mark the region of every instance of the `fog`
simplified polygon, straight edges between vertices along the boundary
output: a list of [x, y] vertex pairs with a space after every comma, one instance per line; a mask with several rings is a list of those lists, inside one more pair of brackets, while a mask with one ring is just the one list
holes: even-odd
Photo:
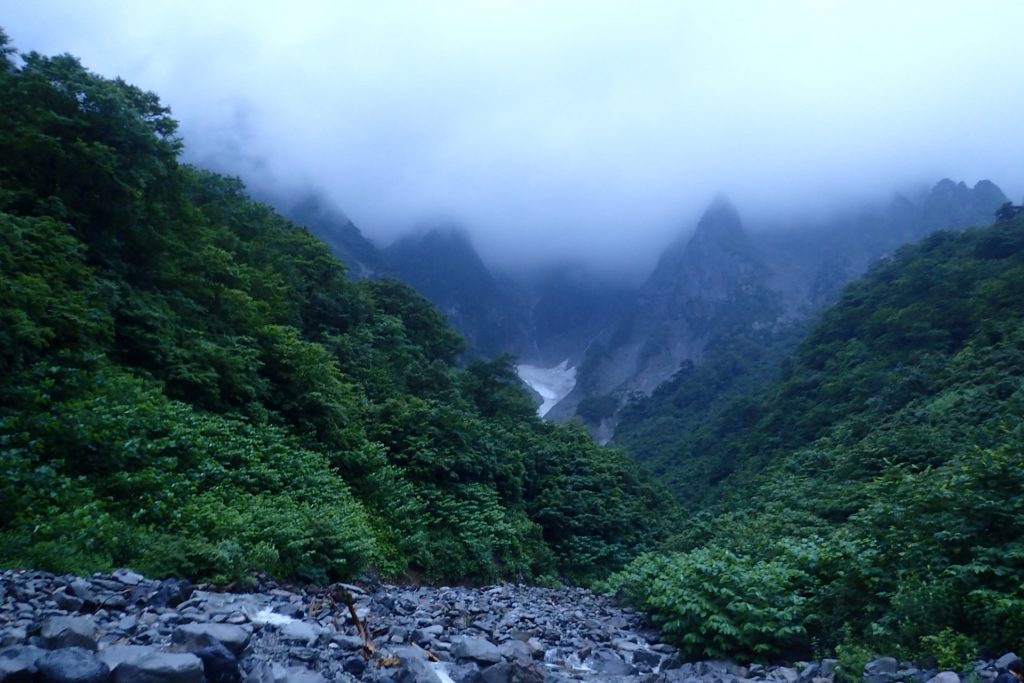
[[74, 53], [90, 70], [156, 91], [181, 123], [188, 161], [240, 176], [262, 194], [321, 191], [379, 245], [429, 221], [456, 222], [467, 230], [484, 258], [495, 265], [575, 256], [603, 267], [646, 268], [672, 236], [692, 228], [707, 202], [719, 192], [729, 196], [747, 220], [823, 210], [948, 177], [970, 183], [990, 178], [1017, 202], [1024, 194], [1024, 68], [1024, 4], [1018, 0], [893, 2], [854, 0], [667, 2], [446, 0], [434, 2], [265, 2], [2, 0], [1, 25], [21, 52]]

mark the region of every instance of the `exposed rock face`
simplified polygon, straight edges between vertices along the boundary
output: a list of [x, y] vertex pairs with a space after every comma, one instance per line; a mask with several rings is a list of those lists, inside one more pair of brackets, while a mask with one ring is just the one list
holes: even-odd
[[[616, 422], [615, 411], [633, 392], [648, 395], [688, 362], [699, 362], [706, 346], [720, 336], [771, 334], [806, 318], [835, 301], [845, 284], [864, 273], [873, 263], [907, 243], [916, 241], [939, 229], [957, 229], [990, 224], [1006, 196], [990, 181], [981, 181], [973, 188], [944, 179], [921, 198], [895, 197], [888, 205], [865, 208], [824, 224], [759, 230], [748, 235], [735, 209], [720, 198], [710, 206], [691, 237], [682, 239], [668, 248], [615, 333], [598, 339], [580, 368], [575, 391], [547, 414], [553, 419], [568, 419], [578, 414], [590, 421], [592, 432], [602, 442], [610, 438]], [[590, 411], [595, 397], [604, 401], [603, 411]]]
[[[596, 345], [582, 366], [576, 389], [550, 413], [556, 419], [567, 419], [576, 413], [588, 397], [609, 396], [615, 400], [615, 410], [632, 393], [648, 394], [677, 371], [684, 361], [699, 359], [706, 344], [716, 336], [760, 324], [772, 324], [781, 313], [779, 296], [768, 288], [769, 270], [757, 255], [734, 207], [725, 199], [716, 199], [705, 213], [692, 236], [681, 238], [664, 253], [654, 271], [639, 291], [631, 315], [622, 320], [614, 333]], [[613, 409], [598, 430], [598, 438], [603, 441], [610, 437], [614, 422]]]

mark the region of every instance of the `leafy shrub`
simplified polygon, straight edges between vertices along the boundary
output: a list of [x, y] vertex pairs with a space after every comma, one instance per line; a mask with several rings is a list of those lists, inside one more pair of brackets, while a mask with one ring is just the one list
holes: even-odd
[[803, 592], [810, 580], [806, 574], [780, 560], [758, 561], [718, 548], [711, 547], [667, 556], [643, 555], [607, 582], [607, 589], [621, 590], [633, 605], [650, 613], [665, 635], [690, 658], [742, 658], [763, 661], [790, 654], [804, 646], [806, 636]]

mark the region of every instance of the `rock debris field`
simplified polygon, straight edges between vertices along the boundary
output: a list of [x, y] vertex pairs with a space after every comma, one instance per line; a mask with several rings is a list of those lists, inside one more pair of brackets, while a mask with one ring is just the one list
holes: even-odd
[[[0, 573], [0, 683], [314, 683], [328, 681], [368, 681], [378, 683], [555, 683], [565, 681], [610, 681], [663, 683], [740, 683], [748, 679], [784, 683], [832, 683], [835, 663], [831, 660], [788, 667], [743, 666], [730, 662], [683, 662], [674, 648], [657, 642], [658, 633], [637, 614], [614, 604], [609, 598], [574, 588], [548, 589], [508, 584], [485, 588], [332, 585], [326, 588], [302, 590], [265, 582], [250, 592], [218, 592], [173, 579], [154, 581], [124, 569], [111, 574], [85, 578], [12, 570]], [[893, 659], [871, 661], [864, 677], [868, 683], [928, 683], [960, 683], [958, 674], [914, 669]], [[988, 680], [1015, 655], [1007, 654], [998, 662], [979, 662], [975, 673]]]

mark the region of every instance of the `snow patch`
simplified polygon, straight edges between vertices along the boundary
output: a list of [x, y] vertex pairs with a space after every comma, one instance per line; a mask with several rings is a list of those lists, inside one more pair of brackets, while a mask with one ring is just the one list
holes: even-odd
[[559, 364], [549, 369], [527, 364], [521, 364], [517, 366], [517, 373], [521, 379], [542, 397], [543, 402], [538, 409], [538, 415], [542, 417], [562, 399], [572, 391], [576, 382], [576, 367], [568, 367], [568, 360], [564, 360]]

